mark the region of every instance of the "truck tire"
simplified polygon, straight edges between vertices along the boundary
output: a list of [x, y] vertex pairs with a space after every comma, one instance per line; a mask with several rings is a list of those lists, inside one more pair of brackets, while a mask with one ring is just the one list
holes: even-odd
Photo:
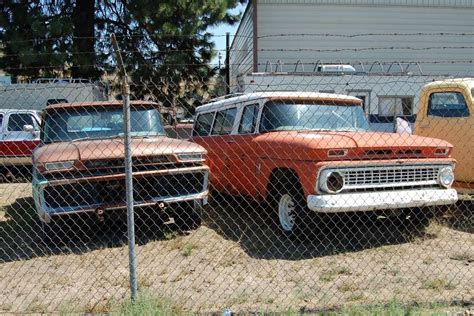
[[425, 208], [413, 208], [403, 211], [399, 217], [401, 224], [408, 228], [412, 228], [417, 230], [422, 229], [428, 225], [430, 221], [435, 215], [435, 213], [433, 209], [427, 207]]
[[64, 224], [60, 219], [51, 219], [50, 223], [41, 222], [41, 228], [42, 240], [44, 244], [48, 246], [57, 247], [65, 244], [65, 238], [67, 234], [67, 228]]
[[201, 225], [202, 221], [202, 214], [203, 208], [200, 202], [190, 201], [192, 202], [185, 203], [178, 205], [175, 211], [173, 216], [175, 223], [179, 230], [184, 231], [188, 231], [193, 230], [197, 228]]
[[291, 172], [279, 172], [272, 177], [271, 187], [269, 192], [270, 196], [269, 197], [272, 213], [276, 215], [280, 232], [285, 236], [301, 240], [309, 236], [311, 232], [311, 225], [313, 221], [310, 216], [306, 203], [302, 188], [298, 178]]

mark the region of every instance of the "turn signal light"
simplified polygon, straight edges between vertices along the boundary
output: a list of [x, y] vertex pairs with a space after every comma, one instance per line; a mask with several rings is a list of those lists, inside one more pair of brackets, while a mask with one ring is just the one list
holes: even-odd
[[434, 154], [438, 156], [447, 156], [449, 152], [449, 149], [445, 147], [438, 147], [440, 148], [436, 148]]
[[328, 157], [343, 157], [347, 156], [348, 150], [346, 149], [331, 149], [329, 150], [328, 151]]

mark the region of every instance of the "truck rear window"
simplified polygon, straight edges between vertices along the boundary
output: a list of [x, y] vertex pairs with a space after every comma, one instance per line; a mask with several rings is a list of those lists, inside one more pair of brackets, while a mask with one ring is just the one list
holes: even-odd
[[193, 133], [193, 135], [198, 136], [205, 136], [209, 135], [211, 129], [214, 116], [214, 113], [204, 113], [206, 114], [201, 114], [197, 117], [194, 128]]
[[427, 112], [428, 116], [452, 118], [453, 117], [469, 117], [469, 110], [466, 103], [465, 99], [462, 93], [458, 92], [435, 92], [430, 95], [429, 98], [428, 108]]

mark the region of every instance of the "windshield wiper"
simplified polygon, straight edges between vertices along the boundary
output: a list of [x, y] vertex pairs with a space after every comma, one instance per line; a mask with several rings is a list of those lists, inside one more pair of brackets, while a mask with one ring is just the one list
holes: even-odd
[[86, 140], [90, 140], [92, 138], [88, 136], [86, 137], [79, 138], [71, 140], [70, 141], [71, 143], [74, 142]]
[[123, 136], [119, 135], [113, 135], [109, 136], [97, 137], [92, 137], [88, 136], [71, 140], [70, 141], [70, 142], [74, 142], [88, 140], [98, 140], [109, 139], [120, 138]]

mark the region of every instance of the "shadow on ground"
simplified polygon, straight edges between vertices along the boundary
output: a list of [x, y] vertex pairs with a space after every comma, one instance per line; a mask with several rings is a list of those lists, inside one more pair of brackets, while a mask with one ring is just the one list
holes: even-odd
[[461, 200], [454, 206], [449, 208], [444, 212], [440, 218], [440, 223], [453, 229], [460, 231], [469, 233], [474, 235], [474, 200], [473, 199], [469, 200]]
[[[37, 257], [61, 254], [78, 254], [88, 252], [93, 250], [127, 245], [128, 239], [125, 213], [114, 220], [107, 220], [99, 223], [96, 218], [82, 217], [66, 218], [57, 235], [56, 241], [52, 242], [45, 235], [42, 225], [35, 211], [33, 198], [18, 198], [14, 203], [3, 208], [4, 218], [0, 222], [0, 263], [29, 259]], [[140, 245], [145, 244], [151, 241], [166, 239], [171, 235], [176, 236], [177, 229], [170, 225], [165, 225], [161, 219], [142, 216], [136, 220], [136, 242]]]
[[[204, 215], [204, 224], [214, 230], [223, 238], [237, 242], [248, 255], [254, 258], [296, 260], [359, 251], [376, 247], [411, 242], [416, 238], [427, 239], [434, 238], [415, 220], [402, 221], [384, 217], [377, 217], [370, 213], [324, 216], [313, 226], [311, 235], [295, 239], [283, 236], [276, 222], [276, 214], [272, 214], [263, 204], [253, 203], [244, 199], [227, 196], [214, 198]], [[0, 263], [58, 254], [83, 253], [98, 249], [117, 247], [122, 247], [128, 243], [126, 221], [124, 216], [116, 221], [107, 221], [100, 223], [94, 218], [77, 217], [69, 221], [59, 243], [45, 243], [44, 232], [35, 212], [33, 198], [18, 198], [14, 203], [3, 208], [4, 215], [0, 217]], [[140, 246], [151, 241], [166, 240], [180, 232], [171, 225], [166, 225], [157, 217], [151, 218], [147, 216], [137, 216], [136, 226], [136, 241]], [[473, 220], [472, 205], [463, 205], [450, 208], [437, 216], [436, 220], [449, 227], [466, 232], [473, 233]]]
[[[415, 239], [430, 239], [436, 237], [425, 230], [430, 221], [413, 218], [388, 217], [378, 214], [369, 213], [335, 214], [320, 216], [317, 222], [311, 226], [311, 232], [306, 236], [295, 238], [289, 238], [283, 235], [279, 230], [276, 211], [272, 215], [268, 207], [242, 199], [229, 196], [225, 196], [213, 201], [206, 219], [206, 224], [227, 239], [238, 242], [245, 252], [254, 258], [296, 260], [332, 255], [341, 253], [354, 252], [381, 246], [406, 243], [411, 242]], [[472, 212], [470, 216], [471, 223], [465, 221], [470, 219], [460, 210], [449, 215], [449, 219], [444, 217], [444, 211], [440, 209], [435, 209], [433, 220], [438, 221], [441, 217], [448, 226], [461, 228], [465, 231], [472, 231]]]

